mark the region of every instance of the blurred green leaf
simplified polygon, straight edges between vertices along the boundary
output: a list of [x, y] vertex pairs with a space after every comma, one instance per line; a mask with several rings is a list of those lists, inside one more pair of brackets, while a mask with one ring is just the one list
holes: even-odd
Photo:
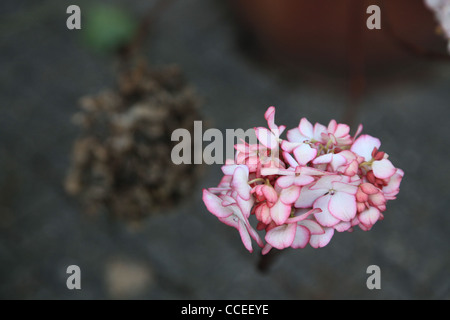
[[86, 9], [83, 13], [84, 22], [82, 24], [83, 37], [86, 43], [90, 48], [102, 53], [110, 53], [116, 50], [121, 46], [130, 41], [138, 25], [137, 19], [136, 19], [128, 12], [118, 7], [111, 5], [98, 4]]

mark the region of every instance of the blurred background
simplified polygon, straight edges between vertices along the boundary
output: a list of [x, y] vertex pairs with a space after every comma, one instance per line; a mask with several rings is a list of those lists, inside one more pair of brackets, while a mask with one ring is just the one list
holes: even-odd
[[[450, 64], [445, 50], [446, 42], [438, 33], [433, 15], [420, 0], [370, 1], [349, 0], [321, 2], [302, 1], [210, 0], [170, 1], [166, 6], [154, 0], [79, 1], [72, 3], [54, 0], [3, 1], [0, 6], [0, 297], [6, 299], [450, 299], [449, 213], [450, 173], [448, 164], [450, 137]], [[364, 124], [364, 133], [379, 137], [393, 164], [405, 171], [398, 200], [388, 202], [385, 219], [368, 232], [336, 233], [329, 245], [321, 249], [285, 250], [265, 273], [258, 270], [259, 250], [250, 255], [242, 245], [238, 232], [220, 222], [206, 210], [201, 199], [201, 189], [217, 185], [221, 177], [220, 165], [202, 166], [201, 170], [188, 169], [165, 186], [165, 194], [171, 194], [160, 207], [145, 201], [164, 197], [152, 188], [150, 194], [140, 193], [141, 214], [127, 218], [127, 205], [117, 217], [108, 205], [96, 206], [98, 213], [86, 212], [85, 203], [68, 192], [67, 178], [74, 166], [74, 145], [86, 132], [73, 119], [80, 111], [80, 99], [116, 88], [122, 65], [127, 64], [129, 43], [136, 43], [142, 58], [153, 69], [176, 65], [179, 71], [150, 75], [148, 93], [138, 96], [120, 91], [121, 103], [152, 103], [152, 92], [162, 92], [169, 109], [181, 105], [177, 120], [187, 126], [195, 119], [223, 131], [265, 125], [264, 112], [271, 104], [277, 107], [276, 122], [292, 129], [302, 117], [325, 124], [332, 118], [351, 124], [354, 132], [359, 123]], [[382, 29], [369, 31], [366, 27], [366, 9], [371, 3], [381, 6]], [[77, 4], [81, 9], [81, 30], [68, 30], [66, 26], [68, 4]], [[81, 290], [68, 290], [66, 269], [70, 264], [81, 267]], [[381, 268], [381, 290], [368, 290], [366, 268], [374, 264]], [[143, 150], [169, 150], [170, 141], [161, 137], [156, 148], [151, 140], [139, 140]], [[171, 85], [183, 73], [186, 87], [192, 87], [198, 100], [181, 95], [184, 85]], [[159, 157], [160, 171], [173, 174], [172, 160]], [[107, 188], [99, 191], [119, 203], [124, 199]], [[159, 123], [173, 122], [170, 111]], [[121, 188], [131, 192], [124, 178]], [[128, 184], [136, 184], [137, 174]], [[107, 131], [102, 138], [109, 142]]]

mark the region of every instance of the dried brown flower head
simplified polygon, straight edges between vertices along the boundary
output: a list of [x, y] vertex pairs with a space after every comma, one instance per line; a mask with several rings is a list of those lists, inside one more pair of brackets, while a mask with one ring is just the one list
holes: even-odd
[[88, 96], [81, 99], [81, 112], [74, 115], [74, 120], [82, 129], [81, 135], [74, 143], [71, 167], [65, 182], [66, 192], [79, 197], [88, 212], [97, 212], [104, 209], [114, 216], [133, 220], [138, 219], [178, 203], [189, 193], [202, 170], [198, 165], [174, 165], [170, 157], [172, 148], [175, 143], [171, 141], [171, 133], [178, 128], [184, 128], [193, 133], [194, 120], [201, 120], [199, 109], [199, 100], [191, 87], [187, 85], [178, 67], [169, 66], [152, 70], [141, 63], [119, 76], [118, 87], [114, 90], [106, 90], [94, 96]]

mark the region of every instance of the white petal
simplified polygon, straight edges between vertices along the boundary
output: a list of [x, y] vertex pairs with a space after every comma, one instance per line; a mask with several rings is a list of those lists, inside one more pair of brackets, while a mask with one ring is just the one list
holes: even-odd
[[293, 223], [302, 221], [307, 219], [310, 215], [320, 212], [321, 209], [315, 208], [317, 209], [313, 209], [307, 208], [309, 209], [296, 209], [294, 213], [294, 217], [291, 217], [286, 220], [286, 223]]
[[347, 159], [343, 156], [339, 154], [334, 154], [332, 158], [331, 164], [330, 162], [333, 171], [335, 171], [340, 167], [347, 164]]
[[361, 135], [360, 137], [356, 139], [351, 148], [351, 151], [359, 155], [360, 156], [364, 157], [365, 161], [368, 161], [372, 159], [372, 155], [371, 155], [374, 148], [380, 149], [378, 148], [382, 145], [379, 139], [371, 136], [369, 135]]
[[314, 133], [313, 130], [314, 130], [312, 125], [306, 118], [302, 118], [299, 124], [298, 128], [300, 132], [300, 134], [306, 137], [308, 137], [308, 139], [310, 139], [312, 138]]
[[223, 207], [221, 199], [207, 190], [205, 190], [207, 189], [203, 190], [203, 200], [208, 210], [209, 211], [213, 214], [219, 218], [225, 218], [231, 215], [233, 212], [230, 208], [226, 207]]
[[300, 194], [296, 202], [295, 203], [295, 207], [298, 208], [309, 208], [311, 207], [318, 197], [323, 196], [325, 192], [324, 191], [323, 189], [315, 190], [311, 190], [309, 186], [305, 186], [301, 188]]
[[290, 166], [295, 168], [296, 167], [299, 165], [297, 161], [287, 152], [283, 152], [283, 156], [285, 160], [289, 165]]
[[344, 124], [338, 124], [335, 131], [334, 130], [334, 135], [337, 137], [343, 137], [349, 134], [350, 130], [350, 127], [348, 125]]
[[315, 159], [314, 159], [313, 163], [315, 164], [319, 164], [330, 163], [333, 159], [333, 154], [329, 153], [330, 154], [325, 154], [320, 156]]
[[296, 148], [295, 148], [293, 152], [296, 160], [301, 166], [305, 166], [307, 163], [315, 158], [317, 154], [317, 150], [313, 148], [308, 144], [303, 144]]
[[315, 221], [307, 219], [302, 221], [301, 221], [297, 224], [300, 225], [301, 225], [305, 227], [310, 231], [311, 235], [317, 235], [324, 234], [325, 232], [325, 231], [320, 224]]
[[221, 169], [224, 174], [224, 175], [231, 176], [232, 176], [235, 170], [239, 165], [233, 164], [226, 164], [221, 167]]
[[370, 226], [376, 223], [380, 217], [380, 213], [379, 210], [374, 207], [370, 207], [370, 208], [366, 210], [359, 214], [359, 221], [365, 225]]
[[333, 183], [342, 181], [343, 177], [344, 176], [333, 174], [335, 175], [330, 175], [322, 176], [311, 188], [311, 189], [316, 190], [321, 189], [319, 190], [323, 190], [326, 192], [331, 189], [333, 188]]
[[244, 245], [249, 252], [252, 252], [253, 250], [251, 240], [251, 238], [245, 225], [240, 219], [239, 222], [238, 228], [241, 238], [242, 241]]
[[289, 224], [285, 225], [279, 226], [268, 231], [264, 239], [272, 246], [278, 249], [283, 249], [291, 246], [294, 240], [296, 232], [297, 226], [296, 224]]
[[398, 193], [400, 184], [404, 175], [404, 173], [401, 169], [397, 169], [396, 173], [389, 179], [388, 185], [382, 188], [383, 193], [395, 196]]
[[261, 238], [258, 233], [257, 233], [255, 229], [254, 229], [249, 225], [248, 224], [247, 229], [248, 231], [250, 236], [256, 241], [259, 247], [264, 247], [264, 244]]
[[294, 182], [295, 185], [300, 186], [304, 186], [309, 184], [313, 182], [314, 182], [315, 179], [311, 176], [301, 174], [300, 176], [295, 177]]
[[356, 205], [356, 201], [355, 196], [344, 192], [337, 192], [331, 197], [328, 208], [331, 214], [338, 219], [344, 221], [349, 221], [354, 218], [357, 212]]
[[389, 178], [395, 174], [396, 170], [396, 169], [388, 159], [383, 159], [378, 161], [374, 161], [372, 165], [372, 169], [375, 176], [376, 177], [381, 179], [385, 179]]
[[302, 144], [302, 142], [292, 142], [285, 140], [283, 140], [281, 144], [281, 149], [286, 152], [292, 152], [294, 149]]
[[333, 185], [333, 189], [340, 192], [344, 192], [353, 195], [355, 195], [358, 189], [358, 187], [354, 185], [346, 183], [340, 182], [334, 182]]
[[334, 234], [334, 229], [330, 228], [325, 228], [325, 233], [321, 235], [312, 235], [310, 241], [310, 245], [314, 248], [320, 248], [326, 246], [330, 241]]
[[305, 136], [301, 134], [299, 129], [297, 128], [295, 128], [287, 131], [287, 137], [289, 142], [300, 143], [304, 142], [305, 140], [309, 140], [310, 138]]
[[351, 223], [349, 222], [344, 222], [344, 221], [339, 223], [334, 226], [334, 229], [339, 232], [343, 232], [349, 230], [351, 227]]
[[262, 250], [262, 255], [266, 255], [273, 247], [269, 244], [266, 244]]
[[255, 128], [255, 132], [258, 139], [260, 143], [269, 149], [274, 149], [274, 148], [278, 147], [278, 142], [277, 138], [271, 131], [266, 128], [262, 127], [257, 127], [259, 128]]
[[322, 134], [327, 134], [327, 129], [324, 125], [317, 123], [315, 123], [313, 131], [314, 131], [313, 136], [315, 140], [320, 141], [322, 140]]
[[282, 176], [277, 179], [276, 182], [282, 189], [287, 188], [293, 185], [296, 178], [295, 175], [290, 175], [288, 176]]
[[292, 206], [284, 204], [280, 199], [275, 203], [275, 205], [270, 208], [270, 214], [272, 218], [273, 221], [278, 225], [284, 224], [287, 219], [288, 219], [291, 212], [291, 207]]
[[241, 198], [247, 200], [250, 198], [250, 194], [251, 188], [248, 183], [248, 178], [249, 172], [247, 167], [245, 166], [238, 166], [235, 170], [233, 174], [233, 178], [231, 184], [231, 185], [235, 191], [236, 190]]
[[311, 235], [309, 231], [306, 227], [298, 225], [297, 228], [294, 239], [291, 245], [292, 248], [302, 248], [306, 247], [306, 246], [310, 240]]
[[294, 185], [288, 188], [282, 190], [280, 195], [280, 199], [284, 204], [288, 204], [289, 205], [295, 203], [299, 196], [300, 192], [300, 187]]
[[314, 203], [314, 208], [318, 208], [322, 210], [322, 211], [314, 214], [314, 216], [318, 222], [322, 225], [326, 227], [331, 227], [339, 223], [341, 221], [338, 219], [330, 214], [328, 207], [329, 207], [329, 202], [331, 197], [332, 196], [329, 195], [321, 197]]
[[254, 204], [254, 198], [252, 197], [249, 198], [249, 200], [242, 199], [241, 197], [237, 197], [236, 200], [237, 204], [239, 207], [241, 211], [246, 218], [249, 218], [250, 214]]

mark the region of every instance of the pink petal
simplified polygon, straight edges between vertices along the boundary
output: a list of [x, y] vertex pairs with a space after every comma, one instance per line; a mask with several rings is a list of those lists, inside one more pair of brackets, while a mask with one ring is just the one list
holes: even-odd
[[314, 131], [313, 136], [317, 141], [321, 140], [322, 134], [326, 134], [327, 133], [327, 129], [324, 125], [317, 123], [315, 123], [313, 131]]
[[300, 192], [300, 187], [296, 186], [292, 186], [288, 188], [282, 190], [280, 195], [280, 199], [284, 204], [289, 205], [295, 203], [299, 196]]
[[315, 158], [317, 154], [317, 150], [313, 148], [308, 144], [303, 144], [293, 150], [294, 155], [299, 165], [304, 166], [310, 161], [314, 159]]
[[239, 230], [239, 225], [240, 219], [236, 216], [233, 214], [232, 214], [227, 217], [223, 218], [219, 218], [219, 222], [220, 221], [225, 224], [232, 227], [237, 228], [235, 229]]
[[304, 142], [305, 140], [309, 140], [310, 138], [305, 136], [301, 134], [299, 129], [297, 128], [295, 128], [287, 131], [287, 137], [289, 142], [300, 143]]
[[357, 202], [357, 212], [361, 212], [365, 210], [366, 208], [366, 204], [361, 202]]
[[358, 187], [354, 185], [346, 183], [340, 182], [334, 182], [333, 185], [333, 189], [340, 192], [344, 192], [353, 195], [355, 195], [358, 189]]
[[385, 179], [389, 178], [396, 173], [396, 169], [388, 159], [383, 159], [379, 161], [374, 161], [372, 165], [372, 169], [375, 176], [376, 177], [381, 179]]
[[294, 157], [289, 154], [290, 153], [284, 152], [283, 151], [283, 156], [284, 160], [289, 166], [294, 167], [294, 168], [298, 166], [298, 162], [296, 161], [295, 161]]
[[379, 192], [379, 189], [372, 184], [370, 183], [362, 183], [360, 186], [361, 189], [364, 193], [369, 195], [374, 194]]
[[262, 255], [266, 255], [273, 247], [269, 244], [266, 244], [262, 250]]
[[343, 156], [339, 154], [334, 154], [333, 156], [330, 164], [331, 164], [333, 171], [335, 171], [340, 167], [347, 164], [347, 159]]
[[245, 225], [240, 219], [239, 221], [238, 228], [241, 238], [242, 241], [244, 245], [249, 252], [252, 252], [253, 250], [251, 240], [251, 238]]
[[232, 188], [238, 192], [239, 196], [245, 200], [249, 200], [251, 188], [248, 183], [248, 178], [249, 172], [247, 167], [243, 166], [238, 166], [235, 170], [233, 174], [233, 178], [231, 184]]
[[258, 212], [258, 215], [257, 216], [258, 220], [264, 223], [265, 224], [269, 224], [272, 220], [270, 214], [270, 210], [266, 203], [262, 205], [257, 208]]
[[281, 149], [286, 152], [292, 152], [296, 147], [301, 146], [299, 145], [303, 142], [290, 142], [286, 140], [283, 140], [281, 144]]
[[280, 174], [280, 172], [283, 168], [272, 166], [274, 167], [269, 167], [261, 168], [260, 173], [263, 176], [267, 176]]
[[241, 197], [237, 197], [236, 201], [239, 208], [243, 214], [246, 218], [249, 218], [252, 209], [254, 204], [254, 200], [251, 196], [249, 199], [249, 200], [242, 199]]
[[333, 134], [337, 137], [343, 137], [349, 134], [350, 130], [350, 127], [348, 125], [344, 124], [338, 124], [336, 128], [336, 129]]
[[331, 215], [332, 215], [338, 219], [344, 221], [349, 221], [355, 217], [357, 211], [356, 208], [356, 201], [355, 196], [344, 192], [337, 192], [331, 197], [328, 208]]
[[262, 127], [257, 127], [259, 128], [255, 128], [255, 132], [258, 139], [260, 143], [269, 149], [274, 149], [274, 148], [278, 147], [278, 142], [277, 138], [271, 131], [266, 128]]
[[306, 219], [306, 220], [301, 221], [297, 224], [300, 225], [301, 225], [305, 227], [310, 231], [311, 235], [317, 235], [324, 234], [325, 232], [325, 231], [320, 224], [319, 224], [315, 221]]
[[237, 151], [241, 152], [246, 154], [250, 152], [250, 145], [246, 143], [241, 143], [243, 144], [235, 144], [234, 147]]
[[304, 186], [309, 184], [313, 182], [314, 182], [315, 179], [311, 176], [301, 174], [301, 175], [294, 178], [294, 184], [298, 186]]
[[337, 140], [335, 136], [333, 134], [329, 133], [328, 136], [328, 140], [331, 140], [332, 145], [337, 145]]
[[324, 193], [325, 193], [323, 189], [315, 190], [309, 189], [311, 188], [307, 186], [303, 186], [305, 187], [302, 187], [298, 198], [296, 202], [295, 203], [295, 207], [298, 208], [310, 208], [316, 200], [318, 198], [324, 195]]
[[252, 227], [248, 226], [247, 227], [248, 232], [252, 239], [254, 239], [257, 243], [260, 248], [264, 247], [264, 244], [261, 238], [257, 232]]
[[385, 204], [386, 202], [384, 195], [380, 192], [369, 196], [369, 203], [370, 203], [376, 206], [381, 206]]
[[312, 235], [310, 241], [310, 245], [314, 248], [320, 248], [326, 246], [330, 241], [334, 234], [334, 229], [330, 228], [325, 228], [325, 233], [321, 235]]
[[281, 200], [278, 200], [275, 204], [275, 205], [270, 208], [270, 214], [273, 221], [278, 225], [285, 223], [285, 221], [289, 218], [291, 211], [291, 206], [289, 205], [284, 204]]
[[300, 171], [296, 172], [306, 175], [311, 175], [318, 176], [331, 175], [328, 172], [311, 167], [299, 167], [301, 168], [296, 168], [300, 170]]
[[313, 163], [316, 164], [321, 164], [330, 163], [333, 159], [333, 154], [329, 153], [330, 154], [325, 154], [320, 156], [315, 159], [314, 159]]
[[212, 188], [208, 188], [209, 191], [214, 194], [226, 192], [230, 190], [230, 187], [214, 187]]
[[314, 204], [314, 208], [318, 208], [322, 210], [322, 211], [314, 214], [315, 219], [323, 226], [327, 227], [331, 227], [335, 225], [340, 222], [340, 220], [330, 214], [328, 207], [329, 207], [329, 202], [331, 197], [330, 195], [326, 195], [321, 197], [317, 199]]
[[234, 212], [229, 208], [223, 207], [222, 204], [222, 200], [218, 197], [207, 190], [205, 188], [203, 191], [203, 196], [202, 198], [208, 210], [209, 211], [213, 214], [219, 218], [224, 218], [229, 216]]
[[232, 176], [236, 168], [240, 166], [239, 165], [233, 164], [226, 164], [221, 167], [221, 169], [224, 174], [224, 175], [231, 176]]
[[298, 128], [300, 132], [300, 134], [310, 139], [313, 137], [313, 127], [311, 123], [305, 118], [302, 118], [299, 124]]
[[388, 196], [394, 196], [398, 193], [400, 184], [404, 175], [404, 173], [401, 169], [397, 169], [396, 173], [389, 179], [388, 185], [382, 188], [383, 193], [388, 194], [390, 195]]
[[374, 207], [370, 207], [370, 208], [364, 211], [359, 214], [359, 221], [365, 225], [368, 226], [370, 226], [376, 223], [380, 217], [380, 213], [379, 210]]
[[362, 135], [358, 138], [356, 139], [351, 148], [351, 151], [363, 157], [364, 157], [365, 161], [368, 161], [372, 159], [372, 155], [371, 155], [374, 148], [380, 149], [378, 148], [382, 145], [379, 139], [366, 134], [367, 135]]
[[306, 246], [310, 240], [311, 235], [309, 231], [306, 227], [299, 225], [298, 224], [294, 239], [291, 245], [292, 248], [302, 248], [306, 247]]
[[333, 188], [333, 183], [337, 182], [342, 181], [343, 177], [339, 175], [326, 175], [328, 176], [323, 176], [309, 189], [316, 190], [320, 190], [324, 193]]
[[344, 174], [348, 176], [355, 176], [358, 170], [359, 163], [355, 160], [351, 162], [346, 169], [345, 168]]
[[220, 197], [222, 201], [222, 206], [227, 207], [225, 206], [229, 206], [233, 204], [236, 204], [236, 199], [235, 199], [229, 195], [221, 195]]
[[271, 128], [275, 125], [274, 122], [275, 112], [275, 108], [274, 106], [270, 106], [265, 113], [265, 118], [267, 121], [269, 125], [269, 128]]
[[317, 208], [315, 209], [296, 209], [294, 213], [294, 217], [288, 218], [286, 221], [286, 223], [294, 223], [302, 221], [306, 219], [312, 214], [318, 213], [321, 212], [321, 209]]
[[349, 222], [345, 222], [343, 221], [339, 223], [334, 226], [334, 229], [339, 232], [343, 232], [346, 231], [351, 228], [351, 223]]
[[359, 189], [355, 196], [358, 203], [359, 202], [364, 202], [368, 201], [369, 197], [367, 194], [360, 190]]
[[218, 186], [218, 188], [230, 187], [231, 186], [230, 183], [231, 185], [232, 176], [228, 175], [224, 175], [221, 180]]
[[282, 176], [277, 179], [276, 182], [280, 187], [284, 189], [289, 187], [293, 185], [295, 181], [296, 178], [295, 175], [290, 175], [288, 176]]
[[363, 125], [361, 124], [359, 124], [356, 132], [354, 136], [354, 138], [355, 138], [361, 133], [363, 129]]
[[336, 120], [332, 119], [329, 123], [328, 128], [327, 127], [328, 132], [333, 133], [334, 133], [337, 127], [337, 123]]
[[273, 187], [265, 185], [262, 188], [262, 192], [267, 201], [271, 203], [275, 203], [276, 202], [278, 198], [278, 194], [276, 192]]
[[297, 226], [296, 224], [288, 224], [286, 225], [282, 225], [274, 228], [267, 232], [265, 239], [270, 245], [280, 250], [285, 248], [290, 247], [294, 240], [296, 232]]

